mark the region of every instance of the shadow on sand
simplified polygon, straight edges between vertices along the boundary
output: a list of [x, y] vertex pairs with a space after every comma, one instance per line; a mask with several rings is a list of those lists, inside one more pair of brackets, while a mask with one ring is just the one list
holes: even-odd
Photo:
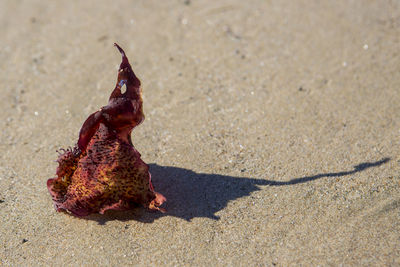
[[146, 223], [150, 223], [159, 218], [165, 216], [175, 216], [189, 221], [194, 218], [204, 217], [217, 220], [220, 218], [214, 214], [225, 208], [228, 202], [242, 197], [249, 196], [252, 192], [260, 190], [260, 186], [280, 186], [293, 185], [312, 181], [326, 177], [340, 177], [350, 175], [374, 167], [387, 163], [391, 158], [383, 158], [382, 160], [374, 162], [367, 162], [356, 165], [353, 170], [330, 173], [325, 173], [292, 179], [288, 181], [276, 181], [263, 179], [245, 178], [211, 174], [196, 173], [190, 170], [174, 167], [160, 166], [156, 164], [150, 164], [150, 170], [156, 191], [161, 192], [168, 200], [166, 205], [167, 213], [163, 214], [159, 212], [150, 212], [140, 207], [130, 211], [107, 211], [104, 215], [96, 214], [85, 217], [85, 219], [97, 221], [100, 224], [106, 224], [107, 221], [114, 220], [126, 221], [135, 220]]

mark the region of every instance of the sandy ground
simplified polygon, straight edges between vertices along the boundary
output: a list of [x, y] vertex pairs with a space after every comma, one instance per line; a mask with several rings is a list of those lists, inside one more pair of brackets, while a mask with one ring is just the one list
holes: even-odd
[[[0, 88], [1, 92], [0, 137], [0, 265], [24, 266], [101, 265], [221, 266], [354, 265], [400, 265], [400, 3], [396, 1], [194, 1], [27, 1], [1, 0], [0, 5]], [[127, 212], [110, 212], [81, 219], [55, 212], [45, 181], [55, 175], [56, 149], [73, 145], [83, 122], [89, 114], [106, 104], [115, 83], [120, 57], [112, 42], [117, 42], [124, 47], [143, 86], [146, 121], [133, 132], [133, 142], [151, 168], [156, 189], [168, 198], [166, 214], [152, 213], [140, 208]]]

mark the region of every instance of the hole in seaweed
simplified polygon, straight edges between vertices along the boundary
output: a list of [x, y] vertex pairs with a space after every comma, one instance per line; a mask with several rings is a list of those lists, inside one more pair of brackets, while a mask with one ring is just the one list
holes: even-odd
[[125, 83], [121, 88], [121, 94], [127, 93], [126, 92], [127, 88]]

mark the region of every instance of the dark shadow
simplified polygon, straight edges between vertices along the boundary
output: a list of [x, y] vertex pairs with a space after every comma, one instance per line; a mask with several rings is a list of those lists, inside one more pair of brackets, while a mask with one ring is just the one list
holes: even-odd
[[383, 158], [382, 160], [375, 162], [370, 162], [362, 163], [358, 165], [354, 166], [354, 169], [350, 171], [345, 171], [333, 173], [327, 173], [319, 174], [312, 176], [308, 176], [299, 178], [295, 178], [288, 181], [271, 181], [270, 180], [269, 185], [274, 186], [291, 185], [308, 182], [311, 181], [325, 177], [338, 177], [350, 175], [364, 170], [368, 168], [375, 167], [381, 165], [390, 161], [390, 158]]
[[104, 224], [110, 220], [117, 220], [124, 221], [135, 220], [147, 223], [150, 223], [159, 218], [165, 216], [175, 216], [189, 221], [194, 218], [204, 217], [216, 220], [220, 218], [215, 214], [227, 206], [228, 202], [240, 198], [248, 196], [253, 192], [260, 190], [260, 186], [274, 186], [293, 185], [313, 181], [325, 177], [340, 177], [350, 175], [364, 170], [368, 168], [375, 167], [388, 162], [390, 158], [385, 158], [376, 162], [367, 162], [354, 166], [354, 170], [331, 173], [327, 173], [292, 179], [288, 181], [275, 181], [271, 180], [237, 177], [214, 174], [209, 174], [197, 173], [186, 169], [175, 167], [160, 166], [156, 164], [150, 164], [150, 171], [152, 174], [153, 183], [157, 191], [163, 194], [167, 199], [166, 207], [168, 213], [150, 212], [140, 207], [130, 211], [108, 211], [103, 215], [98, 214], [87, 216], [86, 219], [97, 221], [100, 224]]

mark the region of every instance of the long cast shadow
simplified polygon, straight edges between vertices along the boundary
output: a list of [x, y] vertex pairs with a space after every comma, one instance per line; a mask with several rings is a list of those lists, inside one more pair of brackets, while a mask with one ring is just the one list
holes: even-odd
[[325, 173], [319, 174], [312, 176], [308, 176], [299, 178], [295, 178], [288, 181], [270, 181], [269, 185], [274, 186], [291, 185], [308, 182], [311, 181], [325, 177], [338, 177], [350, 175], [365, 170], [365, 169], [378, 166], [388, 162], [391, 159], [386, 157], [379, 161], [373, 162], [367, 162], [356, 165], [353, 170], [349, 171], [345, 171], [333, 173]]
[[356, 165], [353, 170], [330, 173], [325, 173], [292, 179], [288, 181], [277, 181], [261, 179], [237, 177], [212, 174], [197, 173], [190, 170], [177, 167], [161, 166], [154, 164], [150, 164], [150, 170], [156, 191], [161, 192], [168, 200], [166, 206], [168, 211], [164, 214], [157, 212], [149, 212], [144, 209], [139, 207], [131, 211], [108, 211], [103, 215], [95, 214], [85, 218], [96, 221], [100, 224], [105, 224], [107, 221], [114, 220], [126, 221], [133, 220], [150, 223], [159, 218], [165, 216], [175, 216], [189, 221], [194, 218], [198, 218], [203, 217], [218, 220], [219, 218], [216, 213], [226, 207], [229, 201], [248, 196], [255, 191], [261, 190], [259, 186], [282, 186], [293, 185], [312, 181], [326, 177], [340, 177], [349, 175], [363, 171], [369, 168], [378, 166], [388, 162], [391, 158], [386, 158], [375, 162], [367, 162]]

